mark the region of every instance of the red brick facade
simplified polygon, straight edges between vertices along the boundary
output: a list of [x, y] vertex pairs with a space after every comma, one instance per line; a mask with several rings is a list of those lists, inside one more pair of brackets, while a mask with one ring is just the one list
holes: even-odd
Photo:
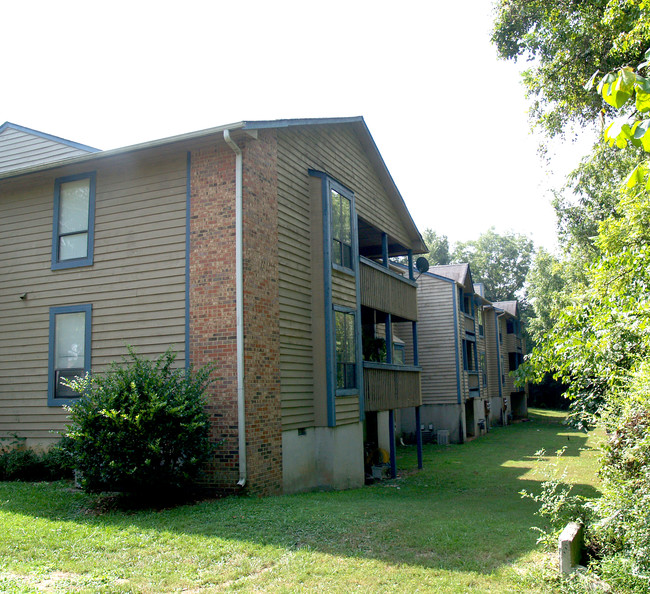
[[[209, 470], [209, 482], [226, 491], [234, 491], [239, 477], [237, 402], [235, 250], [235, 154], [227, 145], [220, 143], [213, 147], [192, 151], [190, 174], [190, 284], [189, 288], [190, 360], [196, 366], [213, 363], [217, 380], [210, 386], [207, 396], [213, 439], [217, 445], [214, 463]], [[281, 416], [280, 402], [277, 195], [277, 148], [274, 133], [261, 133], [259, 140], [237, 141], [243, 151], [244, 307], [245, 395], [248, 491], [261, 494], [278, 493], [282, 485]]]

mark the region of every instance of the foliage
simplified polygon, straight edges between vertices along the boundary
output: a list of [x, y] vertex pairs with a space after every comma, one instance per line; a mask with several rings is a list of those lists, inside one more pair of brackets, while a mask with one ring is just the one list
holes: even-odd
[[534, 313], [527, 321], [528, 332], [534, 344], [538, 344], [542, 338], [553, 326], [558, 310], [565, 302], [564, 297], [567, 285], [565, 269], [559, 259], [541, 247], [535, 255], [531, 266], [526, 277], [526, 298]]
[[644, 362], [628, 384], [614, 394], [604, 419], [608, 437], [603, 447], [603, 464], [599, 473], [602, 483], [603, 496], [594, 503], [600, 520], [594, 525], [595, 536], [603, 553], [610, 557], [618, 556], [630, 560], [632, 573], [646, 576], [650, 584], [650, 364]]
[[563, 447], [555, 452], [555, 460], [548, 465], [545, 460], [546, 452], [543, 448], [535, 453], [538, 465], [535, 472], [543, 474], [545, 480], [541, 484], [541, 492], [537, 494], [525, 490], [519, 491], [522, 497], [531, 499], [541, 505], [535, 514], [547, 521], [547, 526], [532, 528], [540, 534], [537, 541], [549, 550], [553, 550], [557, 545], [559, 535], [567, 524], [574, 521], [584, 525], [590, 513], [586, 504], [587, 500], [584, 496], [572, 494], [573, 486], [567, 479], [567, 467], [561, 468], [562, 457], [567, 448]]
[[57, 480], [72, 477], [72, 472], [65, 456], [58, 444], [44, 450], [34, 450], [24, 447], [24, 439], [16, 438], [0, 448], [0, 481], [46, 481]]
[[428, 227], [423, 233], [423, 238], [429, 250], [429, 253], [425, 255], [431, 265], [448, 265], [451, 261], [451, 257], [448, 237], [445, 235], [439, 235]]
[[604, 73], [639, 61], [650, 44], [650, 2], [646, 0], [498, 0], [493, 36], [500, 57], [515, 60], [523, 57], [532, 64], [524, 73], [524, 84], [532, 104], [530, 112], [532, 120], [552, 136], [562, 132], [570, 122], [583, 126], [593, 123], [602, 110], [600, 99], [582, 87], [597, 69]]
[[70, 386], [82, 396], [69, 410], [70, 420], [64, 439], [64, 446], [81, 475], [81, 485], [88, 492], [113, 491], [151, 495], [172, 492], [191, 485], [197, 478], [211, 451], [208, 420], [204, 407], [203, 393], [209, 382], [210, 368], [203, 368], [196, 373], [173, 367], [176, 355], [169, 349], [154, 361], [140, 357], [130, 346], [121, 366], [114, 361], [105, 374], [88, 375], [70, 382]]
[[497, 233], [493, 227], [474, 240], [456, 243], [453, 255], [453, 262], [466, 262], [470, 264], [474, 282], [482, 282], [485, 287], [485, 297], [491, 301], [504, 301], [517, 299], [517, 295], [521, 292], [531, 261], [534, 247], [532, 241], [527, 236], [512, 232], [508, 232], [502, 235]]
[[558, 220], [558, 234], [560, 243], [571, 258], [573, 266], [586, 265], [599, 257], [599, 251], [596, 245], [596, 240], [600, 223], [612, 216], [616, 216], [616, 207], [622, 195], [622, 183], [639, 160], [639, 150], [621, 151], [612, 147], [603, 139], [595, 144], [591, 154], [583, 159], [577, 168], [569, 174], [565, 187], [555, 193], [554, 206]]

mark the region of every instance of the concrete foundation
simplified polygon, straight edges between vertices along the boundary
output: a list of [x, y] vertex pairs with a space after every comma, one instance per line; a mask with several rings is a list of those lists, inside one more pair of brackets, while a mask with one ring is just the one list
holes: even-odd
[[[421, 422], [425, 427], [425, 432], [431, 431], [428, 426], [432, 425], [434, 435], [439, 430], [445, 430], [449, 432], [449, 443], [461, 443], [470, 438], [477, 437], [486, 433], [490, 424], [486, 416], [485, 400], [474, 398], [466, 400], [464, 404], [446, 404], [422, 405], [420, 409]], [[415, 416], [414, 409], [403, 409], [400, 414], [398, 427], [404, 436], [413, 440], [415, 433]]]
[[323, 427], [286, 431], [282, 433], [283, 463], [283, 493], [290, 493], [320, 489], [333, 489], [337, 490], [361, 487], [364, 483], [363, 436], [363, 428], [361, 422], [332, 428]]

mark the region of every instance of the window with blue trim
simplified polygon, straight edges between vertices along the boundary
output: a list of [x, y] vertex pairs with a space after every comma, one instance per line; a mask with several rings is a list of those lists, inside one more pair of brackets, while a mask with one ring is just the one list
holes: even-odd
[[95, 172], [59, 178], [55, 180], [52, 261], [52, 269], [58, 269], [92, 265], [93, 259], [95, 194]]
[[332, 248], [332, 263], [349, 269], [353, 269], [352, 255], [352, 238], [351, 199], [331, 186], [330, 192], [331, 226]]
[[336, 378], [336, 390], [343, 390], [353, 389], [357, 387], [356, 372], [356, 363], [355, 314], [351, 312], [337, 311], [334, 312], [335, 317]]
[[79, 376], [83, 376], [90, 371], [91, 321], [92, 305], [79, 305], [77, 306], [54, 307], [50, 309], [49, 362], [48, 405], [61, 405], [73, 403], [79, 395], [63, 384], [61, 380], [71, 380]]

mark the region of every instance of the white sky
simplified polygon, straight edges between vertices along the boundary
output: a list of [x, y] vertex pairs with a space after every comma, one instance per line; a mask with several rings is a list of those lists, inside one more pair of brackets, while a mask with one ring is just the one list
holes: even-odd
[[[43, 2], [8, 2], [3, 6], [0, 32], [3, 78], [0, 96], [0, 119], [103, 149], [118, 147], [243, 120], [363, 115], [420, 231], [429, 227], [455, 241], [473, 239], [493, 225], [500, 232], [511, 230], [531, 236], [537, 245], [554, 248], [555, 220], [548, 192], [549, 178], [536, 154], [537, 142], [528, 132], [527, 107], [516, 65], [499, 62], [488, 38], [492, 23], [491, 0], [466, 0], [462, 2], [404, 1], [268, 1], [154, 2], [114, 0], [110, 2], [50, 0]], [[553, 168], [567, 172], [576, 161], [575, 150], [565, 150]]]

